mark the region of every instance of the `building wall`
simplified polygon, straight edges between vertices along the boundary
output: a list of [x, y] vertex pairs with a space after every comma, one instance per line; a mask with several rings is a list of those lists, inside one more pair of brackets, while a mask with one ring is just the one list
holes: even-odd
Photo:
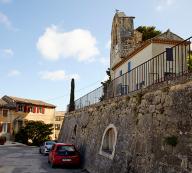
[[8, 114], [7, 116], [3, 116], [3, 109], [4, 109], [6, 108], [0, 108], [0, 136], [3, 135], [7, 137], [7, 139], [9, 139], [11, 134], [11, 126], [12, 120], [10, 114], [10, 110], [8, 109], [5, 110], [8, 110]]
[[[175, 47], [173, 44], [165, 44], [153, 43], [148, 46], [144, 49], [125, 62], [112, 73], [112, 79], [115, 79], [112, 84], [114, 95], [122, 94], [120, 93], [125, 92], [131, 92], [148, 86], [166, 80], [171, 77], [175, 77], [178, 75], [183, 74], [188, 71], [187, 60], [188, 55], [189, 57], [189, 46], [186, 44], [181, 44]], [[170, 48], [173, 47], [172, 49], [173, 55], [172, 60], [167, 59], [166, 48]], [[128, 74], [128, 64], [132, 64], [129, 67], [131, 67]]]
[[[4, 135], [7, 136], [8, 141], [9, 140], [12, 138], [13, 134], [17, 133], [19, 129], [22, 125], [24, 125], [25, 120], [42, 121], [47, 124], [53, 124], [53, 128], [55, 125], [54, 126], [55, 120], [55, 109], [53, 108], [45, 108], [45, 110], [44, 114], [40, 113], [24, 112], [13, 110], [13, 109], [8, 111], [8, 116], [6, 117], [5, 118], [2, 114], [2, 108], [0, 108], [0, 129], [3, 128], [4, 124], [7, 124], [6, 127], [7, 125], [6, 129], [7, 129], [5, 133], [2, 129], [2, 132], [0, 132], [0, 135]], [[55, 139], [55, 130], [54, 128], [53, 133], [51, 136], [52, 139]]]
[[63, 111], [56, 111], [55, 114], [55, 124], [54, 122], [55, 126], [55, 139], [58, 139], [59, 134], [61, 129], [64, 118], [64, 116], [65, 112]]
[[119, 77], [119, 73], [121, 69], [123, 73], [123, 74], [128, 72], [128, 63], [131, 62], [131, 69], [132, 69], [138, 66], [143, 63], [152, 58], [152, 44], [150, 44], [150, 45], [131, 58], [125, 62], [121, 66], [114, 70], [115, 76], [114, 76], [115, 78]]
[[[165, 51], [167, 49], [165, 48], [170, 48], [174, 46], [175, 45], [167, 44], [161, 44], [157, 43], [153, 43], [151, 44], [141, 51], [125, 62], [121, 66], [114, 70], [114, 72], [115, 76], [112, 78], [116, 78], [119, 77], [119, 73], [121, 69], [123, 73], [123, 74], [127, 72], [128, 72], [128, 62], [131, 62], [131, 69], [132, 69], [151, 59], [161, 53]], [[181, 50], [180, 51], [181, 53]]]
[[[14, 121], [15, 119], [23, 121], [27, 120], [30, 121], [30, 120], [35, 121], [42, 121], [47, 124], [53, 124], [54, 127], [55, 114], [55, 110], [56, 109], [52, 108], [45, 107], [45, 111], [43, 115], [43, 113], [24, 112], [12, 110], [10, 112], [10, 116], [12, 120], [12, 124], [14, 127], [15, 132], [17, 132], [19, 129], [18, 125], [14, 126]], [[55, 139], [55, 132], [54, 130], [52, 136], [51, 134], [52, 139]]]
[[[192, 84], [191, 80], [188, 82], [182, 80], [177, 85], [171, 86], [164, 86], [163, 88], [156, 90], [150, 90], [130, 96], [122, 97], [118, 97], [114, 99], [102, 102], [95, 105], [66, 114], [61, 133], [60, 134], [60, 142], [70, 142], [79, 146], [82, 158], [82, 164], [86, 169], [92, 173], [115, 173], [119, 172], [124, 173], [172, 173], [191, 172], [192, 168], [192, 162], [191, 155], [192, 149], [191, 145], [192, 133], [192, 120], [191, 116], [192, 112], [192, 102], [191, 98], [192, 94]], [[105, 156], [100, 153], [101, 145], [103, 134], [108, 126], [112, 125], [116, 127], [117, 135], [117, 139], [115, 147], [114, 157], [110, 158]], [[173, 145], [173, 138], [176, 142], [176, 146]]]

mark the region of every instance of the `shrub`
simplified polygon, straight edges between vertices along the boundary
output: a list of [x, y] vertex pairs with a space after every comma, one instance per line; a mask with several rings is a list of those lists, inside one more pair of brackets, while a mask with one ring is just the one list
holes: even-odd
[[0, 136], [0, 145], [4, 145], [4, 144], [6, 141], [6, 137], [4, 136]]
[[168, 145], [170, 145], [174, 147], [178, 144], [178, 140], [177, 136], [173, 136], [175, 135], [167, 137], [165, 139], [165, 143]]
[[15, 141], [29, 145], [34, 145], [38, 146], [43, 142], [47, 140], [50, 140], [50, 135], [52, 134], [53, 126], [52, 124], [45, 124], [44, 122], [40, 121], [28, 121], [25, 126], [21, 128], [17, 134], [15, 136]]

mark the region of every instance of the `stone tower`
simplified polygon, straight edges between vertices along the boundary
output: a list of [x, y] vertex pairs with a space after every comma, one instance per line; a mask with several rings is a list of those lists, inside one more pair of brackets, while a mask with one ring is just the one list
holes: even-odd
[[134, 18], [136, 17], [130, 17], [126, 16], [124, 12], [121, 12], [117, 11], [113, 19], [111, 35], [111, 44], [110, 61], [110, 65], [111, 69], [112, 69], [114, 65], [115, 65], [131, 51], [135, 48], [137, 44], [139, 44], [142, 40], [142, 34], [134, 29]]

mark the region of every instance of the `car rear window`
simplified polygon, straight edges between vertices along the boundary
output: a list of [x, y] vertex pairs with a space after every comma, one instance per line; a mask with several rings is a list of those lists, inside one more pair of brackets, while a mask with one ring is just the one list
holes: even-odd
[[55, 144], [55, 142], [49, 141], [45, 143], [47, 144], [45, 145], [51, 145]]
[[57, 146], [57, 150], [56, 150], [58, 155], [62, 155], [67, 156], [75, 155], [76, 154], [76, 150], [75, 150], [74, 146]]

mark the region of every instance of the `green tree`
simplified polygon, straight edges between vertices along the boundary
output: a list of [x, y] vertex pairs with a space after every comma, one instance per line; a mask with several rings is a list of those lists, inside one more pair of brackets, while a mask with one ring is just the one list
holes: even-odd
[[106, 99], [107, 95], [108, 88], [111, 81], [111, 79], [110, 68], [108, 68], [106, 72], [106, 73], [108, 77], [108, 79], [106, 81], [102, 82], [101, 83], [103, 87], [103, 94], [101, 98], [100, 96], [100, 101], [102, 101]]
[[187, 63], [188, 69], [191, 73], [192, 71], [192, 51], [190, 51], [188, 56], [187, 59]]
[[75, 82], [73, 78], [71, 81], [71, 88], [70, 99], [69, 108], [69, 112], [76, 110], [75, 109], [75, 100], [74, 102], [75, 96], [75, 92], [74, 94], [75, 90]]
[[25, 126], [21, 128], [15, 136], [15, 141], [23, 143], [28, 145], [29, 143], [29, 141], [31, 141], [32, 145], [39, 145], [43, 142], [50, 139], [50, 136], [53, 132], [53, 124], [46, 124], [42, 121], [27, 121], [25, 124]]
[[156, 30], [156, 27], [154, 26], [139, 26], [136, 30], [142, 33], [143, 34], [142, 37], [143, 41], [145, 41], [154, 37], [162, 33], [160, 32], [162, 31]]

